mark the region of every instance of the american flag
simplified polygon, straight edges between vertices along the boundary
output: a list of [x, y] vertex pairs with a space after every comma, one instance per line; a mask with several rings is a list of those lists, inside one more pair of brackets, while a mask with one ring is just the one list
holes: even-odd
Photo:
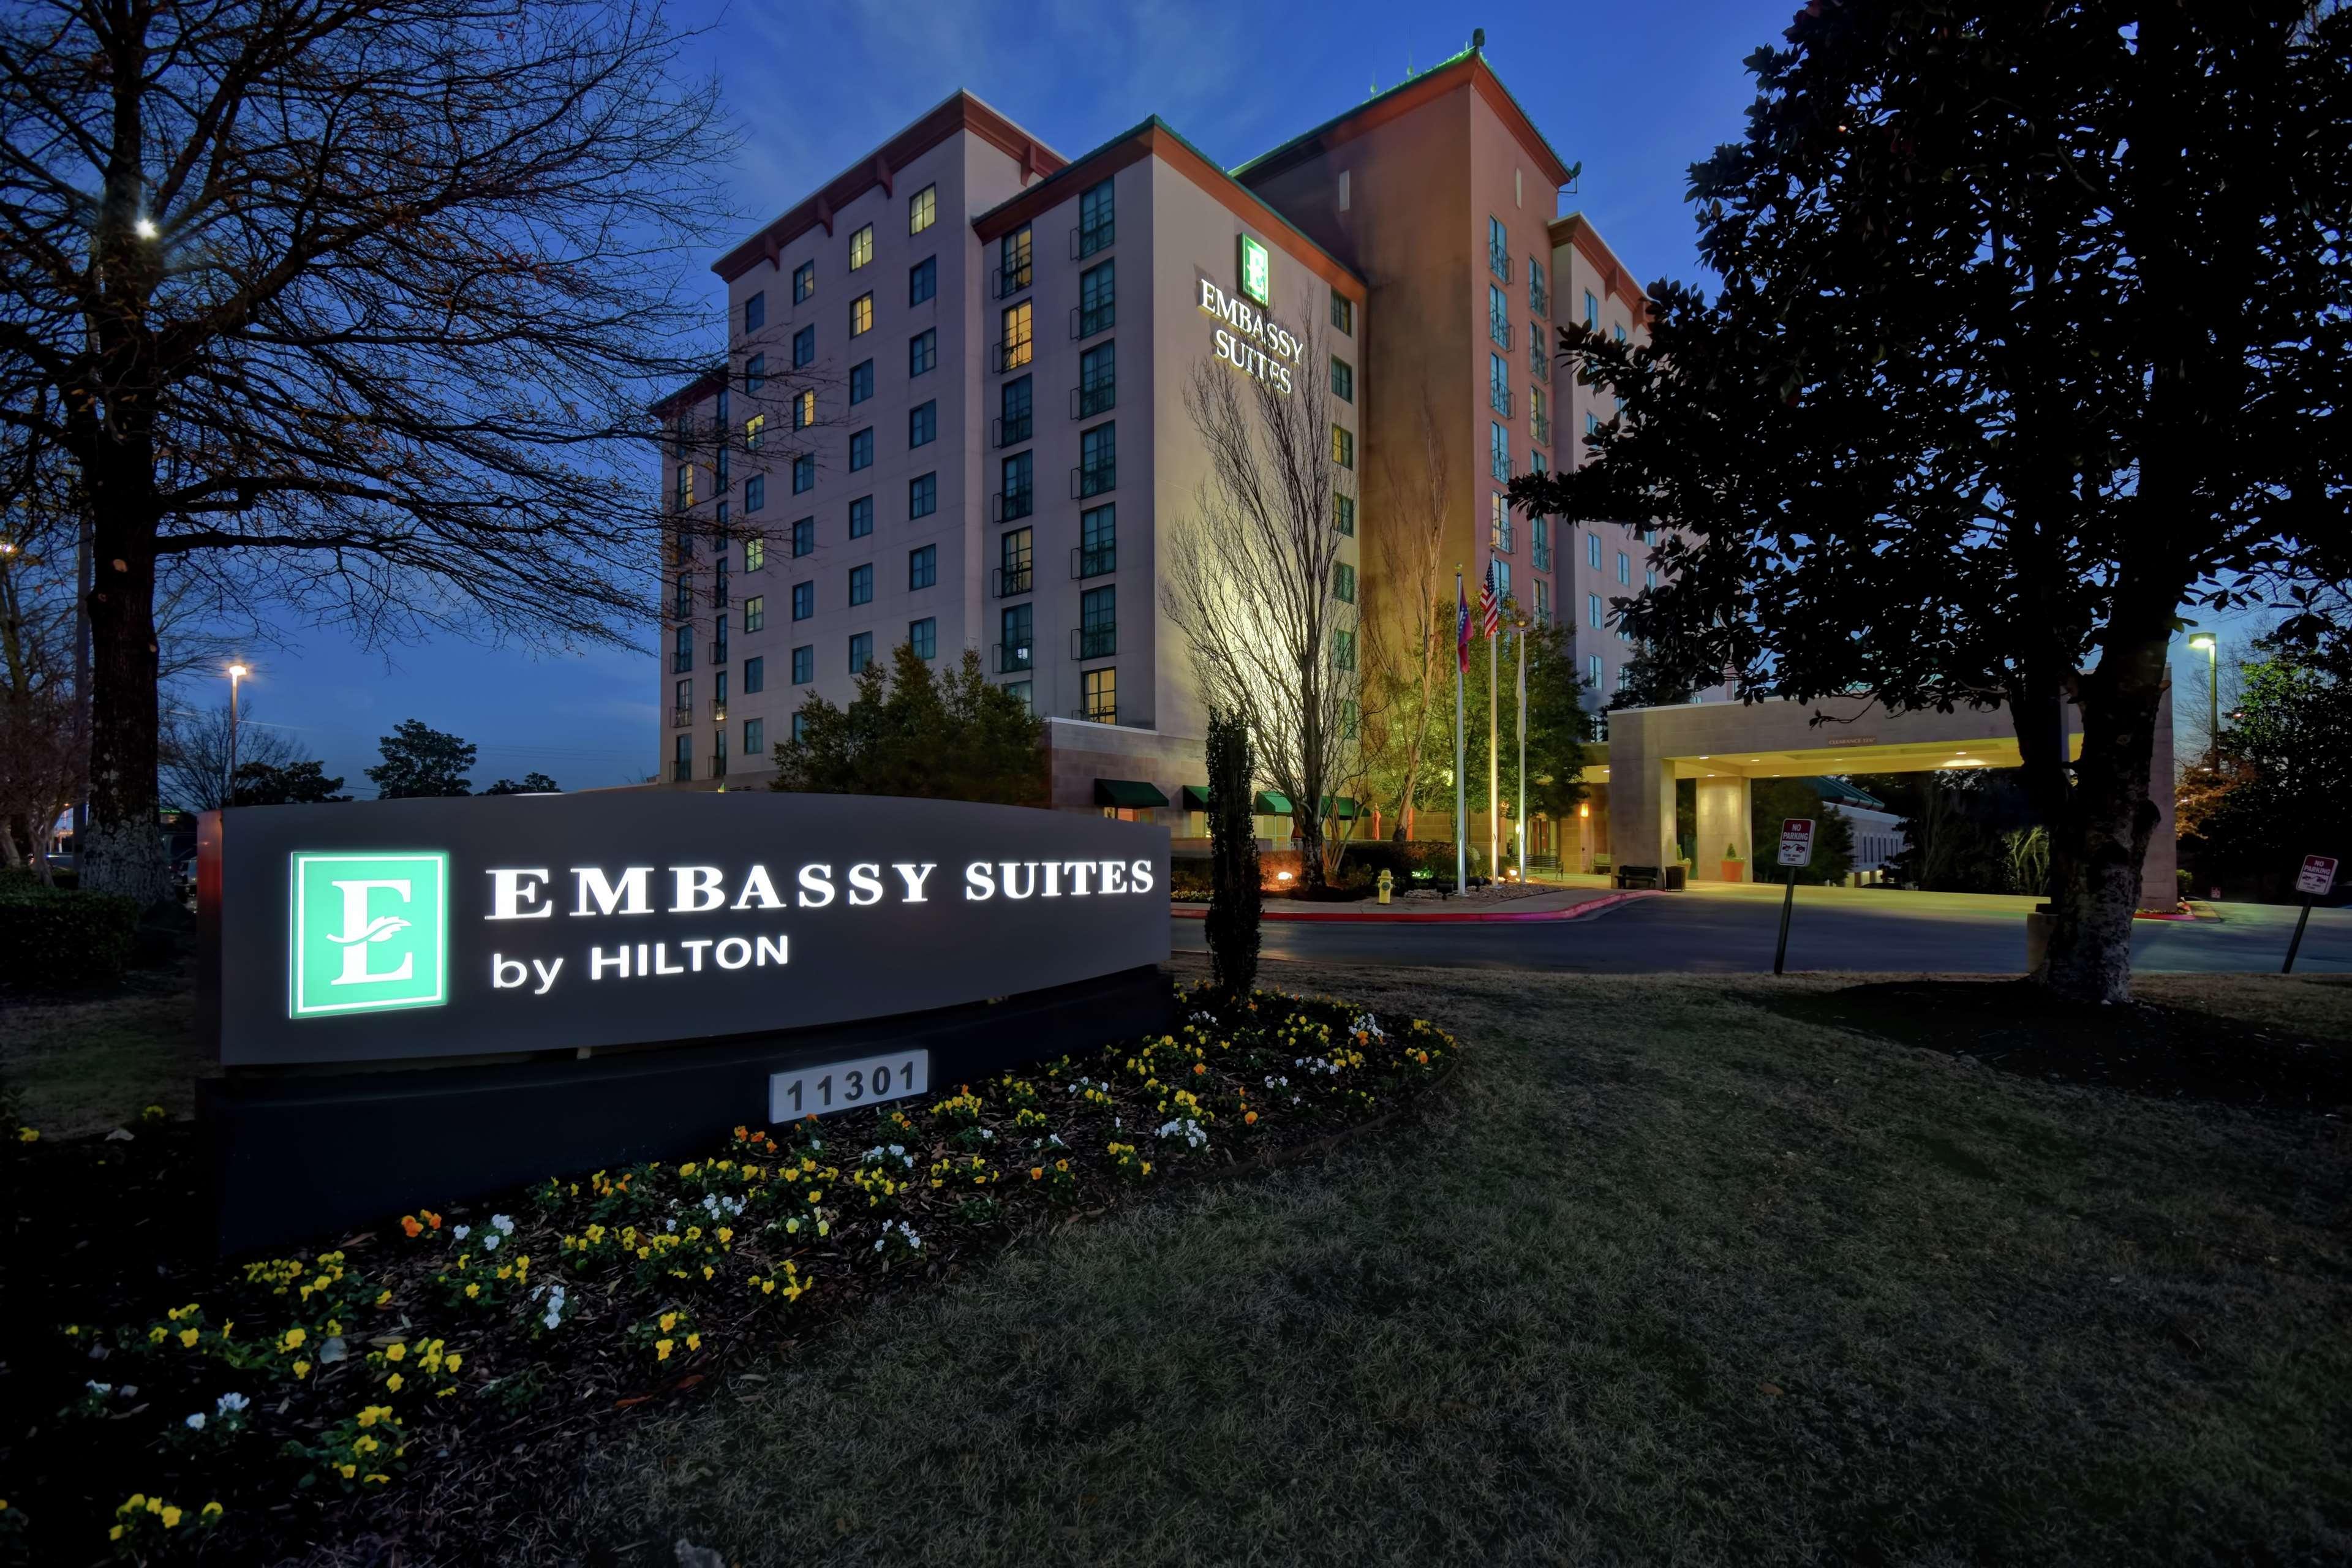
[[1471, 638], [1471, 616], [1465, 592], [1461, 585], [1459, 571], [1457, 574], [1457, 668], [1466, 675], [1469, 663], [1469, 648]]
[[1500, 601], [1496, 590], [1496, 563], [1490, 559], [1483, 582], [1480, 606], [1483, 635], [1494, 637], [1500, 626]]

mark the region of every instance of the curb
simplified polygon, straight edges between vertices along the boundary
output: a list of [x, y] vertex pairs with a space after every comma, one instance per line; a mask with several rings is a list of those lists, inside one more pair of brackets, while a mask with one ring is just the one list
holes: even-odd
[[[1564, 910], [1537, 912], [1475, 911], [1454, 912], [1437, 911], [1380, 915], [1265, 909], [1261, 917], [1263, 921], [1379, 925], [1414, 923], [1486, 923], [1489, 922], [1554, 923], [1587, 919], [1613, 906], [1636, 900], [1662, 896], [1656, 889], [1641, 889], [1606, 895]], [[1205, 920], [1206, 908], [1171, 907], [1173, 918]]]

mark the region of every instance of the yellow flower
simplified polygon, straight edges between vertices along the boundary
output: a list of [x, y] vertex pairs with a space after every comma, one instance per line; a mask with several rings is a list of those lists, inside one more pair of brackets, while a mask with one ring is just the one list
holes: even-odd
[[447, 1370], [453, 1373], [458, 1369], [462, 1363], [462, 1357], [455, 1352], [446, 1357], [445, 1363]]
[[299, 1325], [287, 1331], [281, 1340], [280, 1350], [291, 1350], [299, 1348], [305, 1343], [307, 1337], [307, 1331]]
[[689, 1332], [686, 1337], [687, 1347], [690, 1352], [698, 1351], [700, 1343], [700, 1337], [698, 1332]]
[[386, 1387], [389, 1391], [397, 1393], [403, 1385], [404, 1380], [402, 1373], [394, 1373], [387, 1380]]
[[675, 1342], [667, 1337], [656, 1342], [656, 1346], [657, 1360], [666, 1361], [670, 1357]]
[[292, 1364], [292, 1373], [299, 1380], [306, 1377], [312, 1365], [308, 1360], [297, 1360]]
[[110, 1541], [120, 1541], [123, 1535], [123, 1526], [118, 1522], [110, 1528], [109, 1536]]
[[406, 1354], [406, 1347], [404, 1342], [396, 1342], [386, 1348], [383, 1353], [387, 1361], [398, 1363], [404, 1360]]
[[208, 1520], [216, 1519], [223, 1513], [223, 1505], [215, 1500], [207, 1502], [200, 1511], [200, 1517]]
[[665, 1312], [658, 1321], [660, 1329], [665, 1332], [673, 1330], [677, 1321], [677, 1314], [674, 1312]]
[[166, 1529], [176, 1527], [182, 1518], [183, 1510], [175, 1506], [167, 1506], [161, 1510], [161, 1517]]
[[37, 1130], [28, 1126], [20, 1126], [17, 1135], [19, 1142], [28, 1144], [38, 1142], [40, 1135]]
[[382, 1473], [371, 1473], [362, 1479], [365, 1483], [375, 1484], [387, 1484], [389, 1479], [388, 1475]]
[[356, 1474], [356, 1465], [352, 1463], [345, 1463], [338, 1467], [339, 1472], [345, 1479], [352, 1479]]
[[118, 1513], [136, 1512], [144, 1509], [147, 1500], [143, 1493], [135, 1493], [118, 1510]]
[[159, 1497], [147, 1500], [145, 1504], [146, 1511], [152, 1514], [160, 1514], [163, 1509], [163, 1501]]
[[178, 1336], [183, 1347], [193, 1348], [198, 1342], [199, 1331], [193, 1327], [182, 1331]]

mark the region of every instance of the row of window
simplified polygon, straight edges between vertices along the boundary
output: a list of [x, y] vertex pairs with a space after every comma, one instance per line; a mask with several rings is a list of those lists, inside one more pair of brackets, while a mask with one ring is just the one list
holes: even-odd
[[[938, 208], [936, 186], [929, 184], [908, 198], [908, 234], [924, 233], [936, 223]], [[869, 222], [847, 237], [847, 269], [854, 274], [872, 263], [875, 252], [875, 228]], [[796, 266], [792, 278], [792, 299], [795, 305], [806, 302], [816, 293], [816, 262], [813, 258]], [[747, 334], [761, 330], [765, 324], [764, 289], [747, 297], [742, 307], [742, 331]], [[928, 275], [916, 284], [912, 303], [929, 298], [937, 286], [933, 258], [926, 258], [915, 270]]]

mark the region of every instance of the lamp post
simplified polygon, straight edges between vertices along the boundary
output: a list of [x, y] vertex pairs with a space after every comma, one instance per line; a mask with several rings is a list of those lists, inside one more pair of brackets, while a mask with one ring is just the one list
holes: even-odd
[[238, 731], [238, 691], [240, 680], [250, 672], [242, 663], [231, 663], [226, 670], [231, 681], [230, 715], [228, 741], [228, 768], [222, 804], [224, 807], [234, 804], [234, 783], [237, 766], [236, 759]]
[[2201, 633], [2191, 637], [2188, 642], [2189, 648], [2204, 650], [2209, 655], [2209, 771], [2218, 771], [2218, 654], [2216, 638], [2211, 633]]

